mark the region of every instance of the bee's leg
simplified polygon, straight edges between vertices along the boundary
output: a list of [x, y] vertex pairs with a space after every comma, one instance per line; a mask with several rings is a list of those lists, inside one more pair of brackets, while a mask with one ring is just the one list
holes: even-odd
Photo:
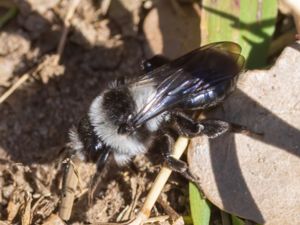
[[200, 192], [202, 198], [205, 198], [205, 195], [201, 186], [199, 178], [198, 179], [191, 173], [187, 164], [187, 163], [181, 160], [176, 159], [169, 154], [168, 154], [164, 157], [167, 165], [171, 170], [179, 173], [180, 174], [185, 178], [191, 182], [195, 184]]
[[207, 119], [199, 121], [196, 121], [186, 115], [187, 114], [181, 113], [177, 113], [172, 116], [172, 117], [175, 122], [175, 124], [180, 135], [185, 136], [191, 138], [196, 136], [203, 135], [202, 134], [207, 136], [210, 138], [214, 138], [218, 137], [227, 132], [242, 133], [251, 136], [263, 135], [262, 134], [254, 132], [248, 129], [247, 127], [240, 125], [216, 119]]
[[111, 155], [111, 149], [109, 148], [103, 148], [102, 150], [101, 148], [101, 153], [100, 153], [96, 162], [96, 172], [93, 176], [90, 183], [89, 189], [88, 200], [90, 205], [91, 205], [93, 197], [99, 182], [107, 172], [110, 165], [107, 164], [110, 164], [110, 160], [109, 159]]
[[173, 136], [169, 133], [165, 133], [160, 136], [156, 141], [154, 146], [153, 147], [157, 150], [159, 150], [163, 157], [164, 163], [172, 170], [179, 173], [187, 179], [193, 182], [197, 181], [196, 180], [193, 175], [189, 172], [188, 166], [184, 161], [176, 159], [171, 155], [172, 150], [174, 146], [175, 140]]
[[197, 183], [197, 179], [192, 175], [186, 162], [185, 162], [181, 160], [176, 159], [169, 154], [166, 154], [164, 157], [165, 162], [166, 164], [171, 170], [179, 173], [188, 180], [194, 183]]
[[204, 120], [201, 120], [198, 124], [203, 126], [203, 128], [202, 133], [210, 138], [215, 138], [220, 136], [227, 132], [238, 133], [245, 134], [243, 135], [251, 136], [259, 138], [264, 135], [263, 134], [263, 133], [256, 132], [251, 130], [245, 126], [225, 121], [216, 119], [208, 119]]
[[111, 153], [111, 149], [109, 148], [103, 148], [100, 155], [99, 156], [96, 163], [97, 168], [97, 172], [102, 172], [105, 167], [108, 161], [108, 159]]
[[166, 133], [162, 135], [161, 135], [159, 139], [157, 141], [155, 145], [156, 149], [160, 150], [162, 154], [165, 163], [167, 167], [171, 169], [173, 171], [177, 172], [191, 182], [192, 182], [196, 185], [200, 192], [202, 197], [205, 198], [205, 196], [200, 184], [200, 180], [195, 177], [190, 171], [188, 166], [187, 163], [181, 160], [174, 158], [171, 154], [173, 148], [175, 143], [175, 139], [170, 133]]
[[141, 63], [141, 67], [143, 71], [147, 73], [171, 61], [167, 58], [161, 55], [156, 55], [151, 58], [147, 60], [145, 60]]
[[174, 122], [177, 132], [178, 130], [179, 135], [191, 138], [197, 136], [199, 136], [202, 132], [204, 127], [197, 121], [194, 120], [190, 117], [184, 113], [180, 112], [176, 112], [171, 114], [172, 121]]

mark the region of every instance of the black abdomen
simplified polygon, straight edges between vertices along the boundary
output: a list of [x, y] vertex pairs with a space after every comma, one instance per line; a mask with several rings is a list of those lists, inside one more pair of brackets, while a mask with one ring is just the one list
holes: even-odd
[[185, 110], [195, 110], [204, 109], [209, 107], [214, 106], [226, 98], [233, 90], [237, 79], [235, 77], [234, 79], [220, 83], [219, 84], [208, 89], [204, 90], [197, 95], [189, 98], [180, 105], [180, 109], [181, 108]]

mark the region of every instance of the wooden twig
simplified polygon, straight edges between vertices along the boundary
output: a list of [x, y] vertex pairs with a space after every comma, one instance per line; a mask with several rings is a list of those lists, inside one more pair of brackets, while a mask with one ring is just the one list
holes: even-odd
[[15, 83], [5, 92], [4, 93], [1, 97], [0, 95], [0, 104], [2, 104], [16, 89], [20, 86], [30, 77], [29, 74], [30, 73], [26, 73], [24, 74], [18, 79], [16, 83]]
[[[136, 218], [128, 222], [118, 223], [95, 223], [92, 225], [141, 225], [148, 222], [150, 215], [150, 213], [163, 188], [172, 172], [169, 168], [165, 167], [162, 167], [162, 168], [155, 180], [152, 186], [150, 191], [147, 196], [143, 206], [141, 210], [138, 214]], [[172, 155], [174, 158], [179, 159], [184, 152], [187, 147], [189, 142], [189, 138], [180, 137], [176, 142]], [[163, 220], [165, 220], [169, 218], [169, 216], [162, 216]]]
[[70, 219], [71, 214], [74, 201], [75, 197], [75, 193], [79, 179], [78, 180], [78, 175], [76, 169], [77, 165], [79, 165], [79, 160], [75, 160], [71, 162], [71, 158], [67, 164], [66, 173], [63, 180], [63, 184], [61, 202], [59, 210], [59, 217], [66, 221]]
[[101, 14], [105, 16], [107, 15], [108, 10], [111, 3], [111, 0], [102, 0], [100, 10], [101, 10]]
[[64, 26], [63, 31], [58, 45], [57, 52], [58, 56], [56, 63], [59, 63], [61, 56], [64, 50], [65, 45], [70, 25], [70, 21], [74, 14], [78, 5], [79, 5], [80, 1], [81, 0], [72, 0], [70, 3], [67, 13], [64, 19]]
[[[146, 222], [150, 215], [151, 211], [163, 188], [172, 172], [169, 168], [165, 167], [162, 167], [162, 168], [155, 180], [148, 195], [147, 196], [143, 206], [141, 210], [138, 214], [136, 218], [127, 225], [140, 225]], [[174, 158], [179, 159], [184, 152], [188, 145], [189, 141], [187, 138], [181, 137], [176, 141], [176, 142], [172, 155]]]
[[24, 201], [25, 199], [21, 215], [21, 224], [24, 225], [30, 225], [31, 223], [32, 218], [31, 215], [31, 209], [32, 197], [30, 193], [26, 191], [25, 192]]

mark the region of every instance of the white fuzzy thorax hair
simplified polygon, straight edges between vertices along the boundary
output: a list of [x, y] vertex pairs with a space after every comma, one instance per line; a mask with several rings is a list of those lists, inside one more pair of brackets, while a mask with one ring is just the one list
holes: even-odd
[[[126, 164], [132, 157], [138, 154], [144, 154], [147, 150], [149, 146], [149, 143], [144, 143], [139, 140], [133, 135], [124, 135], [118, 134], [118, 127], [111, 122], [108, 118], [107, 114], [107, 110], [103, 110], [103, 97], [104, 93], [94, 99], [90, 107], [88, 115], [91, 123], [97, 136], [99, 136], [105, 143], [107, 145], [114, 149], [114, 155], [116, 162], [120, 165]], [[153, 94], [155, 90], [152, 86], [146, 87], [132, 86], [129, 90], [135, 103], [137, 111], [141, 109], [149, 100], [149, 97]], [[146, 125], [149, 131], [152, 132], [156, 131], [159, 127], [160, 124], [163, 119], [163, 115], [160, 115], [148, 121]]]

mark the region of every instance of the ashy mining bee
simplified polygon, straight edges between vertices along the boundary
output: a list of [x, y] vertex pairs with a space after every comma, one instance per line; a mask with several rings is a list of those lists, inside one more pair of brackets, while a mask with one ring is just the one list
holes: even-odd
[[126, 80], [122, 83], [115, 82], [104, 90], [93, 100], [87, 113], [81, 120], [78, 126], [70, 130], [70, 141], [71, 157], [89, 161], [96, 162], [98, 172], [103, 171], [108, 158], [113, 158], [118, 165], [125, 165], [136, 155], [146, 153], [149, 148], [154, 145], [160, 150], [165, 161], [170, 168], [180, 172], [188, 178], [192, 178], [186, 168], [179, 168], [185, 165], [170, 156], [171, 151], [174, 141], [174, 136], [170, 132], [190, 138], [200, 135], [206, 135], [210, 138], [214, 138], [230, 130], [238, 131], [243, 129], [243, 127], [216, 119], [194, 120], [186, 111], [204, 110], [221, 102], [235, 89], [238, 77], [244, 66], [244, 57], [240, 55], [241, 49], [238, 44], [231, 42], [217, 42], [202, 47], [172, 61], [160, 56], [156, 56], [143, 63], [145, 74], [133, 79]]

